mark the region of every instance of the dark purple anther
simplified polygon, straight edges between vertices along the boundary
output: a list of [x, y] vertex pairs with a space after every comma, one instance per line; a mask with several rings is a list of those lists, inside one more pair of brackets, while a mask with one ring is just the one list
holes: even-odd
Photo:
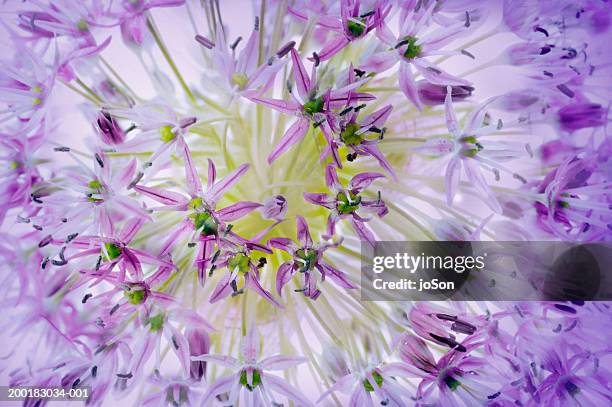
[[[424, 80], [420, 80], [417, 84], [419, 95], [423, 103], [431, 106], [444, 104], [447, 93], [446, 86], [432, 84]], [[458, 101], [463, 100], [471, 96], [474, 88], [470, 86], [452, 86], [452, 97], [453, 101]]]
[[205, 47], [205, 48], [210, 49], [214, 48], [215, 44], [210, 40], [207, 38], [199, 34], [195, 36], [195, 40], [200, 44]]
[[125, 133], [118, 124], [112, 116], [107, 112], [101, 111], [98, 116], [96, 123], [96, 129], [101, 137], [105, 144], [114, 144], [112, 145], [120, 144], [124, 142], [126, 137]]

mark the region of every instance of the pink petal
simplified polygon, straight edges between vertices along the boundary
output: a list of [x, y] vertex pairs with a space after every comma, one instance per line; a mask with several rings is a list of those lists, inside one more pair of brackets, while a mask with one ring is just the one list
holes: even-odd
[[197, 361], [204, 361], [213, 363], [221, 365], [221, 366], [236, 369], [240, 367], [240, 363], [237, 359], [230, 356], [220, 355], [205, 354], [197, 356], [192, 356], [190, 360]]
[[168, 341], [172, 345], [170, 345], [180, 362], [184, 375], [189, 375], [190, 367], [190, 362], [189, 345], [184, 335], [177, 330], [176, 328], [169, 324], [168, 323], [169, 329], [164, 329], [164, 335]]
[[373, 233], [369, 227], [363, 222], [357, 220], [352, 217], [350, 221], [353, 228], [357, 234], [361, 241], [365, 241], [373, 245], [376, 240]]
[[296, 215], [297, 225], [297, 237], [299, 242], [304, 246], [310, 247], [313, 243], [306, 220], [300, 215]]
[[119, 234], [118, 239], [122, 242], [127, 244], [132, 240], [135, 235], [141, 228], [145, 221], [141, 218], [133, 218], [128, 220], [124, 226]]
[[162, 246], [160, 250], [160, 256], [163, 256], [168, 253], [173, 246], [174, 246], [178, 239], [182, 237], [186, 233], [194, 228], [193, 224], [192, 224], [190, 219], [184, 219], [173, 231], [167, 239]]
[[331, 266], [325, 263], [321, 262], [320, 265], [328, 276], [337, 284], [344, 288], [352, 289], [357, 287], [350, 282], [345, 274]]
[[296, 356], [274, 355], [276, 356], [267, 357], [260, 361], [262, 368], [266, 370], [285, 370], [297, 365], [307, 362], [309, 360], [305, 357], [300, 356]]
[[432, 84], [441, 85], [465, 86], [470, 85], [469, 81], [456, 77], [447, 73], [435, 65], [422, 58], [417, 58], [412, 61], [424, 78]]
[[418, 88], [414, 80], [413, 74], [409, 64], [405, 62], [401, 62], [398, 75], [399, 77], [399, 85], [400, 89], [404, 94], [414, 105], [417, 109], [422, 110], [423, 106], [420, 99], [418, 92]]
[[430, 350], [425, 341], [420, 338], [410, 334], [405, 334], [400, 337], [398, 345], [399, 346], [400, 358], [405, 362], [426, 372], [430, 371], [432, 372], [436, 370], [436, 362]]
[[242, 218], [243, 217], [252, 211], [262, 206], [262, 204], [254, 202], [248, 202], [240, 202], [229, 206], [216, 212], [220, 220], [227, 222]]
[[218, 380], [213, 384], [209, 387], [207, 391], [203, 397], [201, 403], [202, 406], [206, 406], [213, 405], [216, 396], [222, 394], [227, 393], [235, 387], [239, 386], [240, 375], [232, 375]]
[[448, 206], [451, 206], [454, 197], [460, 180], [461, 174], [461, 161], [459, 158], [455, 157], [448, 163], [446, 171], [445, 180], [446, 198]]
[[421, 37], [417, 43], [422, 46], [424, 53], [434, 50], [438, 50], [457, 38], [459, 33], [467, 31], [464, 23], [461, 22], [456, 24], [441, 28], [431, 32]]
[[326, 184], [331, 190], [340, 189], [343, 188], [338, 179], [336, 170], [334, 166], [330, 164], [326, 167], [325, 172], [325, 180]]
[[125, 196], [115, 195], [113, 198], [113, 203], [116, 205], [117, 209], [129, 212], [136, 216], [143, 218], [147, 220], [151, 220], [149, 213], [143, 208], [134, 200]]
[[278, 301], [274, 299], [270, 293], [261, 286], [258, 280], [253, 273], [250, 272], [245, 275], [245, 285], [252, 289], [264, 298], [274, 305], [280, 308], [285, 308]]
[[198, 271], [198, 279], [201, 285], [204, 286], [206, 279], [206, 271], [210, 263], [210, 259], [214, 249], [215, 244], [213, 240], [209, 240], [200, 243], [199, 251], [198, 256], [198, 260], [196, 260], [196, 264]]
[[376, 145], [365, 145], [361, 147], [368, 153], [375, 158], [376, 158], [380, 165], [390, 174], [394, 181], [397, 181], [398, 179], [395, 171], [386, 158], [380, 151]]
[[485, 199], [485, 203], [494, 211], [497, 213], [502, 213], [502, 209], [495, 195], [487, 183], [477, 163], [471, 159], [466, 159], [464, 162], [464, 167], [469, 181], [479, 192]]
[[339, 216], [337, 212], [331, 212], [328, 217], [327, 222], [327, 234], [326, 238], [330, 238], [334, 236], [335, 232], [335, 226], [338, 220], [339, 220]]
[[248, 76], [254, 71], [257, 65], [258, 57], [258, 48], [259, 30], [253, 30], [246, 44], [244, 49], [240, 53], [237, 61], [236, 70], [237, 72], [244, 73]]
[[284, 285], [290, 281], [293, 276], [293, 268], [291, 262], [286, 262], [281, 265], [277, 271], [276, 280], [276, 287], [278, 295], [281, 296]]
[[191, 154], [189, 148], [185, 142], [183, 150], [183, 155], [185, 163], [185, 170], [187, 186], [190, 196], [195, 197], [201, 195], [202, 187], [200, 179], [193, 163]]
[[345, 392], [350, 389], [355, 381], [353, 374], [348, 374], [338, 379], [329, 389], [328, 389], [321, 395], [317, 401], [317, 403], [321, 402], [325, 398], [336, 391], [340, 391]]
[[380, 73], [385, 71], [391, 68], [398, 62], [399, 58], [395, 50], [391, 50], [389, 51], [385, 51], [379, 52], [368, 57], [364, 63], [360, 67], [362, 70]]
[[[395, 36], [389, 28], [387, 24], [383, 23], [378, 25], [376, 29], [376, 35], [381, 41], [383, 43], [389, 46], [394, 46], [397, 41]], [[394, 51], [388, 51], [394, 53]]]
[[335, 208], [335, 198], [323, 193], [304, 193], [303, 196], [305, 200], [313, 204], [325, 207], [329, 209]]
[[209, 189], [214, 185], [216, 178], [216, 168], [212, 160], [208, 158], [208, 171], [207, 188]]
[[217, 202], [228, 189], [238, 182], [243, 175], [247, 172], [249, 168], [249, 164], [242, 164], [240, 167], [225, 177], [211, 188], [210, 188], [206, 194], [212, 202]]
[[276, 392], [285, 396], [290, 400], [294, 401], [297, 405], [302, 406], [309, 407], [315, 405], [310, 401], [300, 392], [292, 386], [285, 381], [285, 380], [275, 376], [266, 374], [263, 378], [262, 382], [267, 386]]
[[365, 117], [360, 123], [362, 127], [369, 127], [373, 126], [380, 127], [385, 123], [393, 109], [393, 106], [387, 104], [386, 106]]
[[125, 246], [122, 250], [121, 258], [122, 257], [126, 266], [127, 270], [132, 276], [135, 280], [141, 280], [144, 278], [142, 270], [141, 262], [140, 261], [132, 249], [129, 249]]
[[226, 272], [218, 283], [210, 297], [209, 300], [210, 303], [214, 303], [228, 296], [232, 292], [232, 288], [230, 286], [231, 273]]
[[172, 262], [166, 261], [152, 255], [144, 251], [134, 248], [130, 248], [130, 252], [134, 254], [142, 263], [160, 266], [165, 267], [175, 268]]
[[276, 99], [272, 99], [258, 96], [254, 93], [245, 93], [245, 97], [252, 101], [263, 105], [283, 113], [291, 115], [301, 111], [301, 106], [297, 102], [293, 101], [288, 101]]
[[348, 185], [348, 189], [349, 189], [355, 193], [359, 193], [370, 185], [374, 180], [385, 177], [384, 174], [371, 172], [367, 172], [365, 173], [361, 173], [354, 176], [351, 180]]
[[278, 249], [283, 250], [287, 252], [291, 252], [291, 251], [295, 245], [294, 244], [292, 240], [288, 238], [270, 238], [272, 239], [268, 240], [268, 245]]
[[134, 376], [140, 373], [143, 366], [149, 358], [153, 352], [155, 348], [156, 341], [156, 337], [148, 332], [144, 332], [141, 337], [134, 347], [134, 352], [131, 360], [130, 367], [130, 371], [124, 373], [132, 373]]
[[447, 85], [447, 94], [445, 100], [445, 118], [447, 127], [449, 131], [452, 135], [458, 135], [460, 131], [459, 130], [458, 122], [452, 105], [452, 87]]
[[270, 155], [267, 158], [268, 163], [271, 163], [275, 160], [292, 146], [304, 138], [310, 125], [309, 120], [302, 118], [294, 122], [285, 133]]
[[135, 173], [137, 165], [137, 161], [134, 157], [128, 164], [127, 166], [117, 173], [113, 175], [112, 180], [113, 189], [120, 190], [124, 188], [129, 185], [134, 178]]
[[291, 50], [291, 55], [293, 66], [293, 74], [299, 94], [303, 101], [307, 101], [309, 99], [309, 95], [311, 88], [311, 84], [310, 79], [306, 70], [297, 51], [293, 47]]
[[321, 153], [320, 158], [322, 160], [328, 156], [331, 152], [334, 162], [338, 168], [342, 168], [342, 162], [339, 156], [338, 150], [338, 146], [332, 135], [327, 123], [326, 123], [321, 126], [322, 132], [328, 144], [327, 148]]
[[254, 324], [251, 325], [243, 339], [241, 347], [241, 355], [246, 363], [257, 361], [256, 360], [259, 358], [259, 344], [260, 346], [259, 334]]
[[213, 332], [217, 330], [208, 322], [196, 312], [190, 309], [184, 308], [180, 308], [172, 311], [172, 318], [175, 320], [193, 328], [203, 329], [209, 332]]
[[490, 104], [498, 100], [498, 97], [492, 97], [481, 104], [475, 109], [470, 112], [467, 117], [465, 121], [464, 129], [464, 133], [471, 134], [483, 126], [484, 117], [488, 108], [489, 108]]
[[324, 61], [331, 58], [349, 44], [349, 40], [343, 35], [341, 35], [332, 40], [325, 44], [323, 48], [318, 52], [318, 54], [320, 61]]
[[167, 205], [174, 205], [187, 204], [188, 201], [183, 195], [173, 192], [157, 188], [146, 187], [144, 186], [137, 185], [133, 188], [142, 194], [151, 198], [160, 203]]

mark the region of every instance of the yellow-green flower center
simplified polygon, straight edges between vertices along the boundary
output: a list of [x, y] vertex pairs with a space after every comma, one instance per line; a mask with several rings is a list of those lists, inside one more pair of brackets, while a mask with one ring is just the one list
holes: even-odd
[[150, 328], [149, 328], [151, 332], [156, 332], [160, 331], [163, 327], [164, 321], [164, 315], [160, 313], [150, 318], [149, 319]]
[[112, 243], [105, 243], [105, 246], [106, 254], [103, 250], [102, 253], [103, 257], [107, 260], [113, 260], [117, 258], [121, 255], [122, 251], [121, 247], [118, 246]]
[[233, 270], [237, 268], [240, 273], [246, 274], [249, 269], [249, 258], [246, 254], [242, 253], [237, 253], [228, 260], [228, 266], [229, 270]]
[[304, 112], [310, 115], [321, 112], [322, 111], [324, 106], [324, 102], [322, 97], [318, 97], [307, 102], [303, 105], [303, 108]]
[[478, 152], [484, 149], [484, 146], [478, 142], [475, 136], [464, 136], [459, 139], [459, 141], [462, 145], [461, 154], [466, 157], [472, 157], [476, 156]]
[[234, 73], [231, 79], [233, 84], [237, 85], [239, 89], [244, 89], [248, 82], [248, 78], [245, 74], [239, 73]]
[[366, 29], [365, 20], [364, 18], [355, 18], [353, 19], [348, 21], [347, 26], [347, 28], [352, 37], [358, 37], [362, 35]]
[[137, 305], [142, 304], [144, 301], [146, 297], [146, 291], [144, 290], [125, 290], [124, 294], [130, 304]]
[[252, 379], [252, 385], [249, 385], [248, 383], [246, 370], [243, 370], [241, 373], [239, 382], [244, 386], [250, 391], [253, 391], [255, 387], [257, 387], [260, 383], [261, 385], [261, 375], [259, 371], [254, 369]]
[[448, 387], [451, 391], [455, 391], [461, 384], [459, 381], [450, 375], [446, 375], [443, 380], [444, 382]]
[[353, 146], [358, 145], [362, 142], [363, 138], [361, 134], [356, 133], [360, 128], [359, 124], [353, 123], [349, 123], [345, 128], [340, 134], [341, 140], [347, 145]]
[[338, 211], [342, 214], [349, 214], [354, 212], [358, 209], [361, 202], [361, 197], [349, 191], [342, 191], [337, 194], [336, 198], [337, 200], [336, 204]]
[[84, 19], [82, 19], [78, 21], [76, 25], [78, 30], [82, 32], [88, 31], [89, 25]]
[[404, 57], [409, 60], [416, 58], [420, 56], [422, 51], [422, 47], [416, 44], [418, 38], [410, 36], [406, 36], [402, 42], [406, 47], [406, 48], [403, 54]]
[[[373, 373], [372, 371], [372, 376], [374, 379], [376, 384], [379, 388], [382, 387], [383, 379], [383, 378], [378, 372], [374, 371]], [[363, 384], [365, 390], [369, 392], [373, 392], [374, 391], [374, 387], [373, 386], [368, 379], [364, 379]]]
[[89, 182], [88, 187], [93, 190], [98, 190], [102, 189], [103, 185], [102, 184], [99, 180], [93, 180]]
[[311, 270], [315, 267], [317, 260], [317, 252], [313, 249], [309, 249], [307, 250], [303, 249], [299, 249], [295, 254], [297, 258], [296, 261], [301, 266], [299, 272], [305, 272]]
[[160, 140], [164, 142], [165, 143], [169, 142], [175, 139], [177, 137], [176, 136], [173, 131], [172, 132], [173, 127], [169, 125], [165, 125], [165, 126], [160, 127], [159, 131], [160, 135]]
[[212, 215], [207, 211], [197, 212], [189, 216], [192, 218], [194, 226], [196, 230], [200, 230], [202, 236], [212, 236], [217, 235], [218, 231], [218, 224]]

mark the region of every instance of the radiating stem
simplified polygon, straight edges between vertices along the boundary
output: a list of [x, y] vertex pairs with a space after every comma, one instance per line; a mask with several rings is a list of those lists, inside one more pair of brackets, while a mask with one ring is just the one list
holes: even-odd
[[159, 33], [154, 24], [152, 16], [147, 17], [147, 26], [160, 50], [185, 92], [191, 102], [195, 103], [196, 99], [192, 92], [188, 86], [170, 55], [167, 48], [164, 43]]

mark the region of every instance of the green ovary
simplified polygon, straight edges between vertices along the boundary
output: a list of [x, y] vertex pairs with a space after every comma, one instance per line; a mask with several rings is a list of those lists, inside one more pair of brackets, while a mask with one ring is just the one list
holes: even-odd
[[455, 391], [461, 384], [458, 380], [449, 375], [443, 379], [444, 382], [448, 387], [451, 391]]
[[314, 99], [307, 102], [303, 105], [303, 108], [304, 112], [310, 115], [321, 112], [322, 111], [324, 106], [324, 102], [322, 97], [321, 97]]
[[357, 20], [359, 21], [349, 20], [347, 24], [347, 28], [352, 37], [357, 37], [361, 36], [364, 32], [366, 28], [365, 23], [365, 19], [361, 18], [357, 18]]
[[233, 270], [237, 268], [239, 272], [244, 274], [248, 272], [249, 266], [249, 257], [242, 253], [237, 253], [228, 260], [228, 266], [229, 270]]
[[204, 202], [202, 198], [198, 197], [196, 197], [191, 200], [188, 205], [190, 209], [196, 209], [202, 206]]
[[299, 270], [304, 272], [311, 270], [315, 267], [317, 260], [317, 252], [312, 249], [307, 250], [303, 249], [299, 249], [295, 254], [298, 259], [298, 263], [303, 266]]
[[94, 180], [90, 182], [89, 181], [88, 187], [93, 190], [99, 190], [103, 187], [102, 183], [98, 180]]
[[340, 136], [341, 140], [347, 145], [353, 146], [358, 145], [362, 142], [363, 138], [361, 134], [355, 134], [360, 128], [359, 124], [353, 123], [349, 123], [341, 133]]
[[160, 127], [159, 131], [160, 135], [160, 140], [164, 142], [165, 143], [169, 142], [175, 139], [176, 136], [172, 130], [173, 126], [168, 125]]
[[466, 157], [472, 158], [477, 155], [480, 151], [485, 148], [477, 141], [476, 137], [472, 136], [464, 136], [459, 139], [463, 146], [461, 150], [461, 154]]
[[[374, 371], [373, 373], [372, 371], [372, 376], [374, 379], [376, 383], [379, 388], [382, 387], [383, 379], [383, 378], [378, 372]], [[364, 379], [363, 383], [365, 390], [369, 392], [373, 392], [374, 391], [374, 387], [373, 386], [368, 379]]]
[[416, 44], [417, 40], [417, 37], [407, 36], [402, 42], [406, 44], [406, 48], [403, 54], [405, 58], [410, 60], [419, 57], [422, 51], [421, 46]]
[[336, 197], [338, 202], [336, 203], [338, 211], [342, 214], [350, 214], [354, 212], [358, 209], [361, 202], [361, 197], [349, 191], [343, 191], [338, 193]]
[[122, 249], [118, 246], [112, 243], [105, 243], [105, 245], [106, 253], [102, 252], [103, 257], [107, 260], [113, 260], [117, 258], [121, 255]]
[[216, 235], [218, 231], [218, 225], [214, 218], [209, 212], [205, 211], [206, 212], [198, 212], [192, 215], [194, 226], [197, 230], [201, 230], [201, 234], [204, 236], [209, 236]]
[[255, 370], [253, 371], [252, 386], [248, 384], [247, 377], [247, 373], [244, 369], [241, 373], [239, 382], [244, 386], [250, 391], [253, 391], [255, 387], [257, 387], [260, 383], [261, 385], [261, 375], [259, 371]]
[[149, 320], [150, 328], [149, 328], [151, 332], [156, 332], [160, 331], [163, 327], [164, 322], [164, 318], [163, 314], [158, 314], [148, 319]]
[[144, 301], [146, 296], [146, 292], [143, 290], [125, 290], [124, 294], [130, 304], [137, 305], [142, 304]]
[[89, 25], [84, 19], [82, 19], [78, 21], [76, 25], [78, 30], [82, 32], [88, 31]]
[[232, 76], [231, 80], [233, 84], [237, 85], [240, 89], [244, 89], [248, 82], [248, 78], [245, 74], [239, 73], [234, 73]]

